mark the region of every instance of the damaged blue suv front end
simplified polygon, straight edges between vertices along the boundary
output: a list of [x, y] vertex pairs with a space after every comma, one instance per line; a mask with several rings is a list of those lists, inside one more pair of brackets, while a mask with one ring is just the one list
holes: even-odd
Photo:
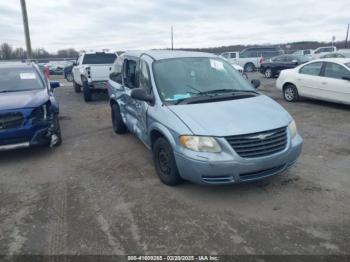
[[0, 79], [0, 151], [23, 148], [40, 145], [49, 145], [53, 146], [61, 143], [61, 135], [58, 117], [59, 109], [58, 104], [53, 94], [52, 89], [59, 86], [59, 82], [53, 82], [49, 83], [46, 78], [42, 75], [36, 66], [32, 64], [28, 65], [23, 64], [7, 65], [0, 65], [0, 70], [1, 74]]

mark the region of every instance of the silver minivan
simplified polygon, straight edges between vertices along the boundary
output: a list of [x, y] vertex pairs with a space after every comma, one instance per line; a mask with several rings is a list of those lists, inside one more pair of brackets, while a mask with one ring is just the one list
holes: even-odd
[[114, 132], [120, 134], [131, 131], [152, 151], [155, 168], [160, 180], [167, 185], [176, 185], [184, 179], [201, 184], [227, 184], [253, 181], [279, 174], [295, 163], [302, 150], [302, 139], [298, 133], [294, 119], [278, 103], [257, 91], [260, 81], [254, 80], [250, 83], [241, 76], [229, 63], [215, 55], [195, 52], [163, 51], [143, 51], [126, 52], [117, 59], [108, 84]]

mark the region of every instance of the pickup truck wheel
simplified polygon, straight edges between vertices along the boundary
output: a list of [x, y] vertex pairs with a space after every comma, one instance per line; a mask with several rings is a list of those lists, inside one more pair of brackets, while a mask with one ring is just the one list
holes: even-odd
[[91, 102], [92, 100], [92, 94], [89, 86], [87, 81], [82, 79], [83, 87], [83, 93], [85, 102]]
[[297, 88], [292, 84], [288, 84], [283, 88], [283, 92], [284, 98], [287, 102], [294, 102], [298, 100], [299, 100], [299, 96]]
[[247, 63], [246, 65], [245, 63], [244, 70], [246, 72], [251, 72], [255, 71], [255, 65], [252, 63]]
[[270, 68], [266, 68], [266, 69], [264, 74], [266, 78], [272, 78], [273, 74], [272, 69]]
[[120, 109], [118, 105], [117, 104], [113, 104], [111, 107], [111, 115], [112, 119], [113, 129], [116, 134], [123, 134], [127, 132], [127, 128], [123, 121], [120, 111]]
[[182, 180], [179, 174], [176, 163], [172, 147], [166, 139], [160, 136], [155, 142], [152, 150], [153, 154], [153, 158], [156, 170], [161, 182], [169, 186], [174, 186], [179, 184]]
[[66, 75], [66, 79], [68, 82], [72, 82], [73, 81], [73, 77], [72, 73], [67, 73]]
[[79, 85], [73, 80], [73, 85], [75, 93], [80, 93], [81, 91], [81, 86]]

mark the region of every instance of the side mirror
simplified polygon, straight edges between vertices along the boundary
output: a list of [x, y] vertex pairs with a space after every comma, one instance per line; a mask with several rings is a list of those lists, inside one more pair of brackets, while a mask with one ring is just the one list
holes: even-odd
[[258, 86], [259, 88], [261, 84], [260, 80], [254, 79], [252, 80], [251, 81], [252, 86], [256, 89], [258, 89]]
[[350, 81], [350, 76], [346, 76], [342, 77], [343, 80], [347, 80]]
[[134, 99], [138, 100], [152, 103], [153, 101], [153, 96], [148, 94], [147, 94], [146, 90], [141, 88], [136, 88], [131, 91], [131, 97]]
[[122, 74], [120, 73], [111, 73], [109, 77], [110, 77], [111, 80], [119, 84], [122, 84]]
[[50, 88], [53, 89], [60, 87], [60, 82], [58, 81], [50, 81]]

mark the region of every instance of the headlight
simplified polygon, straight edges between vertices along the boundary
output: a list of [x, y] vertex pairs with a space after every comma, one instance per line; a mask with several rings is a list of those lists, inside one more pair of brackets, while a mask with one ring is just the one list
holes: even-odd
[[213, 137], [193, 136], [180, 136], [180, 144], [187, 149], [199, 152], [205, 152], [216, 153], [221, 152], [221, 147]]
[[47, 105], [45, 104], [41, 106], [33, 110], [33, 111], [31, 115], [32, 123], [37, 123], [43, 121], [47, 119]]
[[288, 125], [290, 132], [292, 140], [297, 134], [297, 129], [295, 121], [293, 120], [294, 121], [290, 122], [289, 127]]

